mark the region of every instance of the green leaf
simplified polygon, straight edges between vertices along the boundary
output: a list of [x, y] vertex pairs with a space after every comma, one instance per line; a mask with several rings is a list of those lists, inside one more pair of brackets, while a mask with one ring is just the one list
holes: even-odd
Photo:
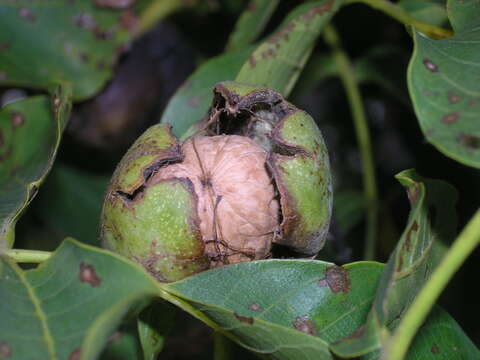
[[464, 164], [480, 168], [480, 124], [477, 120], [480, 116], [480, 74], [478, 70], [480, 62], [480, 3], [475, 0], [468, 0], [462, 1], [450, 0], [447, 8], [449, 19], [455, 32], [453, 37], [441, 40], [430, 39], [419, 33], [414, 34], [415, 49], [409, 65], [408, 76], [409, 90], [421, 128], [427, 140], [446, 155]]
[[0, 341], [3, 349], [7, 349], [10, 354], [8, 360], [51, 359], [96, 359], [123, 317], [130, 311], [142, 306], [153, 296], [158, 295], [158, 284], [143, 269], [127, 260], [103, 250], [91, 247], [72, 240], [66, 240], [50, 259], [34, 270], [24, 271], [5, 256], [0, 257], [0, 302], [9, 306], [0, 306]]
[[149, 305], [149, 306], [140, 313], [137, 324], [139, 337], [142, 345], [144, 360], [155, 360], [164, 347], [166, 337], [173, 328], [176, 311], [176, 308], [162, 300], [158, 300]]
[[264, 29], [272, 15], [278, 5], [279, 0], [250, 0], [248, 5], [238, 20], [233, 31], [230, 35], [227, 45], [227, 50], [230, 51], [243, 48], [252, 43], [261, 33]]
[[350, 333], [364, 322], [372, 301], [383, 266], [377, 263], [366, 262], [351, 264], [341, 267], [321, 261], [268, 260], [232, 265], [204, 272], [175, 283], [166, 284], [165, 289], [193, 304], [193, 306], [213, 320], [241, 344], [247, 348], [263, 354], [272, 354], [279, 359], [333, 359], [328, 348], [328, 343], [338, 340]]
[[52, 165], [57, 151], [62, 132], [69, 116], [71, 105], [71, 94], [68, 88], [57, 88], [50, 101], [46, 96], [33, 97], [6, 105], [0, 112], [0, 245], [5, 242], [7, 247], [12, 247], [14, 240], [14, 228], [17, 221], [23, 211], [34, 197], [39, 187]]
[[198, 68], [177, 91], [170, 100], [161, 118], [161, 123], [170, 123], [173, 127], [173, 132], [176, 136], [180, 136], [188, 130], [191, 125], [202, 119], [211, 103], [213, 96], [213, 92], [212, 88], [217, 82], [234, 79], [243, 64], [251, 53], [252, 48], [248, 47], [237, 51], [229, 52], [209, 60]]
[[44, 185], [33, 207], [34, 212], [57, 232], [63, 235], [62, 238], [66, 236], [71, 236], [83, 242], [89, 243], [93, 245], [99, 245], [98, 241], [99, 229], [99, 222], [103, 199], [110, 177], [91, 174], [67, 166], [62, 164], [56, 164]]
[[418, 292], [428, 280], [433, 270], [437, 266], [447, 247], [454, 236], [456, 224], [456, 217], [454, 209], [456, 200], [456, 191], [448, 184], [442, 181], [425, 179], [419, 176], [412, 170], [407, 170], [397, 175], [397, 178], [406, 189], [412, 207], [406, 228], [395, 250], [391, 255], [381, 279], [377, 292], [374, 303], [365, 326], [356, 330], [346, 338], [331, 347], [338, 356], [353, 357], [363, 355], [382, 347], [401, 317], [408, 309]]
[[[480, 354], [478, 350], [454, 319], [445, 311], [441, 307], [436, 306], [429, 315], [424, 324], [419, 330], [405, 358], [409, 360], [437, 360], [442, 358], [452, 360], [478, 359]], [[362, 360], [375, 360], [379, 358], [379, 350], [362, 357]]]
[[448, 23], [447, 12], [444, 4], [436, 1], [430, 0], [402, 0], [396, 3], [413, 17], [418, 20], [426, 23], [438, 26], [444, 26]]
[[112, 70], [122, 47], [130, 38], [129, 29], [133, 15], [126, 10], [120, 11], [98, 6], [92, 1], [32, 1], [22, 0], [13, 2], [6, 0], [1, 0], [0, 5], [0, 86], [8, 85], [47, 89], [59, 83], [72, 83], [75, 100], [85, 99], [97, 93], [111, 76]]
[[324, 27], [342, 4], [343, 0], [324, 0], [303, 4], [294, 9], [276, 32], [265, 41], [254, 51], [237, 76], [236, 81], [250, 83], [271, 88], [287, 96], [290, 92], [309, 57], [319, 35]]
[[469, 338], [465, 334], [456, 321], [445, 311], [439, 307], [435, 307], [430, 314], [416, 336], [408, 353], [405, 359], [418, 360], [436, 360], [440, 357], [451, 360], [470, 359], [478, 359], [480, 354], [478, 350]]

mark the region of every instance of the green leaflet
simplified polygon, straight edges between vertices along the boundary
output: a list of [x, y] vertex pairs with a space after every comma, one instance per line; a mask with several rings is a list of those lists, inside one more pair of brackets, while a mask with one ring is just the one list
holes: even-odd
[[300, 5], [291, 12], [276, 32], [258, 46], [241, 69], [235, 81], [250, 83], [274, 89], [287, 97], [291, 91], [311, 52], [322, 30], [342, 4], [342, 0], [323, 0]]
[[480, 74], [478, 70], [480, 62], [480, 4], [476, 0], [455, 1], [450, 0], [447, 9], [449, 19], [455, 32], [453, 37], [441, 40], [430, 39], [418, 32], [414, 34], [415, 49], [409, 65], [408, 76], [409, 91], [422, 131], [429, 142], [446, 155], [464, 164], [480, 168], [480, 126], [478, 120], [480, 116]]
[[383, 346], [383, 340], [386, 340], [419, 291], [428, 280], [431, 273], [442, 257], [449, 243], [453, 239], [456, 225], [456, 217], [454, 209], [456, 198], [456, 191], [448, 184], [442, 181], [425, 179], [416, 174], [414, 170], [407, 170], [397, 175], [397, 178], [406, 189], [412, 208], [406, 228], [395, 250], [391, 255], [379, 284], [371, 311], [364, 327], [353, 332], [346, 338], [331, 347], [337, 355], [350, 357], [364, 355]]
[[250, 0], [250, 1], [247, 7], [242, 13], [237, 22], [233, 31], [230, 35], [227, 45], [227, 50], [229, 51], [246, 47], [247, 46], [254, 42], [264, 29], [273, 13], [278, 6], [279, 0]]
[[0, 245], [3, 241], [7, 247], [12, 247], [14, 240], [14, 227], [20, 215], [36, 194], [40, 185], [53, 164], [63, 130], [70, 114], [71, 100], [71, 93], [69, 88], [57, 88], [51, 98], [44, 96], [38, 96], [29, 98], [9, 104], [0, 110]]
[[8, 360], [51, 359], [67, 359], [77, 355], [79, 359], [95, 359], [122, 319], [130, 309], [144, 305], [147, 300], [158, 292], [157, 283], [139, 267], [120, 257], [103, 250], [87, 246], [72, 240], [67, 240], [50, 259], [35, 270], [23, 271], [14, 263], [7, 258], [0, 258], [0, 302], [8, 305], [0, 307], [0, 341], [3, 347], [8, 348], [11, 354]]
[[363, 323], [373, 298], [383, 266], [377, 263], [365, 262], [351, 264], [341, 267], [321, 261], [281, 260], [267, 260], [233, 265], [201, 273], [178, 282], [166, 285], [166, 290], [192, 303], [195, 307], [217, 323], [226, 331], [237, 338], [242, 345], [256, 352], [273, 355], [280, 359], [332, 359], [327, 343], [338, 340]]
[[98, 6], [92, 1], [55, 2], [51, 1], [15, 1], [1, 0], [0, 5], [0, 85], [8, 85], [47, 89], [58, 83], [71, 83], [73, 88], [73, 95], [76, 100], [85, 99], [97, 93], [109, 78], [122, 46], [129, 40], [133, 14], [128, 10], [120, 11]]

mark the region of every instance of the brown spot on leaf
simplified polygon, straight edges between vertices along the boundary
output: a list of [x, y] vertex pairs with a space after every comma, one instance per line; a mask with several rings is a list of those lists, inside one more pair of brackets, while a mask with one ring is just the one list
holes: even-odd
[[459, 95], [452, 92], [449, 92], [448, 95], [448, 99], [451, 104], [455, 104], [459, 102], [461, 99], [461, 97]]
[[254, 55], [252, 54], [249, 58], [249, 60], [248, 60], [251, 67], [254, 68], [256, 65], [256, 60]]
[[307, 334], [314, 335], [316, 334], [316, 331], [315, 326], [313, 322], [309, 320], [307, 316], [298, 316], [293, 323], [293, 327], [297, 330]]
[[11, 122], [13, 127], [16, 128], [24, 124], [25, 120], [25, 119], [22, 113], [18, 112], [12, 112], [10, 118]]
[[0, 132], [0, 147], [2, 147], [5, 143], [3, 132]]
[[11, 47], [11, 43], [8, 41], [2, 41], [4, 42], [0, 42], [0, 52], [7, 50]]
[[471, 149], [475, 150], [479, 148], [480, 146], [480, 137], [474, 135], [466, 134], [461, 134], [459, 137], [459, 143], [464, 146]]
[[434, 73], [439, 71], [439, 69], [437, 65], [432, 62], [432, 61], [427, 58], [426, 57], [423, 61], [423, 63], [427, 70]]
[[443, 116], [442, 118], [442, 122], [445, 124], [452, 124], [456, 122], [459, 119], [460, 115], [458, 112], [454, 112]]
[[32, 23], [36, 22], [36, 18], [35, 14], [32, 13], [32, 11], [25, 7], [21, 7], [18, 11], [19, 16], [24, 19]]
[[96, 23], [94, 17], [88, 14], [83, 13], [73, 17], [73, 23], [79, 27], [86, 30], [91, 30], [95, 29], [96, 25]]
[[252, 323], [253, 325], [254, 321], [253, 317], [250, 317], [242, 316], [236, 313], [234, 313], [235, 318], [236, 318], [240, 321], [251, 325]]
[[261, 58], [265, 60], [269, 58], [274, 58], [276, 54], [275, 50], [273, 48], [269, 48], [261, 53]]
[[418, 200], [418, 199], [420, 195], [420, 188], [418, 183], [415, 183], [413, 184], [407, 188], [407, 195], [411, 205], [414, 206]]
[[56, 111], [57, 111], [61, 104], [61, 99], [57, 96], [55, 96], [52, 101], [52, 106], [55, 112]]
[[80, 263], [79, 281], [89, 283], [92, 287], [96, 287], [100, 286], [101, 282], [100, 277], [99, 279], [97, 275], [95, 269], [92, 265], [84, 264], [86, 263]]
[[253, 311], [260, 311], [262, 309], [260, 305], [256, 303], [253, 303], [249, 305], [249, 309]]
[[310, 22], [314, 17], [322, 15], [327, 12], [330, 11], [333, 3], [333, 0], [327, 0], [322, 4], [315, 6], [308, 11], [308, 12], [303, 15], [303, 17], [305, 21]]
[[480, 99], [473, 99], [469, 101], [468, 104], [471, 107], [476, 105], [480, 103]]
[[267, 40], [267, 42], [271, 44], [275, 44], [282, 40], [288, 41], [289, 37], [289, 33], [296, 27], [293, 23], [288, 23], [286, 26], [279, 31], [275, 33], [272, 37]]
[[9, 357], [12, 355], [12, 351], [10, 347], [6, 343], [2, 341], [1, 343], [0, 341], [0, 356], [2, 359], [5, 358]]
[[398, 272], [402, 272], [401, 271], [403, 268], [403, 258], [401, 255], [398, 259], [397, 267], [396, 271]]
[[5, 153], [1, 154], [0, 155], [0, 162], [2, 162], [8, 158], [12, 153], [12, 148], [10, 147]]
[[431, 348], [431, 352], [434, 354], [438, 354], [440, 352], [439, 349], [438, 344], [437, 346], [434, 342], [434, 344], [432, 344]]
[[69, 355], [68, 360], [79, 360], [80, 358], [81, 353], [81, 349], [79, 348], [76, 349]]
[[362, 325], [356, 330], [344, 338], [341, 339], [333, 343], [336, 344], [340, 343], [345, 340], [349, 340], [359, 338], [364, 335], [365, 329], [365, 325]]
[[4, 72], [0, 72], [0, 81], [6, 80], [7, 78], [7, 74]]
[[412, 225], [408, 231], [406, 237], [405, 244], [405, 248], [408, 253], [411, 249], [411, 240], [412, 232], [417, 232], [419, 228], [417, 221], [414, 221]]
[[90, 56], [86, 53], [81, 53], [80, 55], [80, 59], [82, 63], [88, 63], [90, 60]]
[[111, 30], [103, 29], [98, 26], [97, 25], [93, 31], [96, 38], [100, 40], [109, 40], [113, 37], [113, 33]]
[[347, 294], [350, 290], [350, 282], [348, 276], [348, 271], [340, 266], [334, 265], [327, 268], [325, 274], [325, 278], [320, 280], [319, 285], [323, 279], [329, 287], [332, 292], [335, 293], [342, 292]]
[[131, 30], [135, 29], [138, 23], [139, 19], [135, 14], [134, 10], [129, 9], [124, 11], [123, 11], [119, 19], [120, 26], [125, 29], [130, 30]]
[[95, 4], [98, 6], [103, 7], [108, 7], [114, 9], [124, 9], [129, 7], [135, 3], [135, 0], [95, 0]]

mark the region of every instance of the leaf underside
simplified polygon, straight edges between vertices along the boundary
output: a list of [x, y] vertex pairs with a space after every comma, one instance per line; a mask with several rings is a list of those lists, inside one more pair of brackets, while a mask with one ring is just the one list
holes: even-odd
[[415, 49], [409, 65], [408, 76], [409, 91], [422, 131], [429, 142], [446, 155], [464, 164], [479, 168], [480, 164], [480, 92], [480, 26], [480, 3], [475, 0], [450, 0], [447, 7], [449, 19], [455, 32], [453, 37], [441, 40], [433, 40], [417, 32], [414, 35]]

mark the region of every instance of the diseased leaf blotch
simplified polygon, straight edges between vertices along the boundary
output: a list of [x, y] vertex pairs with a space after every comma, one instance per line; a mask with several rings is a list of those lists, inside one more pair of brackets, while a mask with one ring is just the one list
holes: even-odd
[[431, 72], [434, 73], [439, 71], [439, 69], [437, 65], [435, 64], [430, 60], [426, 58], [423, 60], [423, 64], [424, 64], [426, 69]]
[[471, 149], [474, 150], [478, 149], [480, 146], [480, 137], [478, 136], [467, 134], [464, 133], [459, 136], [459, 142], [461, 145]]
[[24, 124], [25, 120], [25, 119], [22, 113], [18, 112], [12, 112], [11, 117], [11, 121], [13, 128], [16, 128]]
[[2, 359], [10, 357], [12, 355], [12, 351], [10, 347], [5, 342], [1, 341], [0, 342], [0, 358]]
[[242, 322], [252, 325], [254, 322], [254, 318], [252, 317], [243, 316], [236, 313], [234, 313], [235, 318]]
[[29, 9], [25, 7], [21, 7], [18, 11], [18, 15], [22, 18], [32, 23], [36, 22], [36, 17], [34, 13]]
[[307, 334], [314, 335], [316, 335], [316, 331], [314, 323], [306, 316], [298, 316], [293, 323], [293, 327], [297, 330]]
[[253, 311], [260, 311], [262, 309], [260, 305], [256, 303], [253, 303], [249, 305], [249, 309]]
[[455, 104], [461, 101], [461, 96], [458, 95], [458, 94], [451, 92], [449, 92], [448, 95], [448, 99], [451, 104]]
[[455, 123], [460, 118], [460, 114], [458, 112], [454, 112], [449, 114], [448, 114], [444, 116], [443, 115], [442, 122], [445, 124], [449, 125]]
[[92, 265], [91, 265], [83, 263], [80, 264], [79, 281], [89, 283], [92, 287], [96, 287], [100, 286], [101, 282], [101, 280], [97, 275], [95, 269]]
[[325, 277], [319, 280], [318, 285], [322, 287], [327, 285], [333, 293], [343, 292], [344, 293], [348, 293], [350, 290], [350, 283], [348, 275], [348, 271], [344, 268], [336, 265], [332, 265], [326, 269], [325, 273]]
[[76, 349], [69, 355], [68, 360], [79, 360], [81, 355], [81, 350], [82, 349], [78, 348]]

